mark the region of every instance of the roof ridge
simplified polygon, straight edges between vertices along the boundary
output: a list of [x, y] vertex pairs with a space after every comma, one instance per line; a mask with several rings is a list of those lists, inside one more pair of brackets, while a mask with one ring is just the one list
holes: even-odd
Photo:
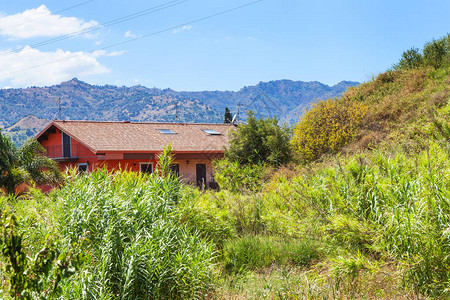
[[55, 120], [52, 122], [63, 123], [101, 123], [122, 124], [151, 124], [172, 125], [201, 125], [230, 126], [234, 125], [235, 124], [227, 123], [205, 123], [183, 122], [144, 122], [122, 121], [108, 121], [86, 120]]

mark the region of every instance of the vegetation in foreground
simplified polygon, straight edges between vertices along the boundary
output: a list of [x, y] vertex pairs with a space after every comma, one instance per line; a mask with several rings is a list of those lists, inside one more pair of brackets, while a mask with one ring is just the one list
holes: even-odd
[[57, 184], [62, 178], [56, 163], [45, 155], [45, 150], [35, 139], [30, 139], [18, 149], [13, 142], [0, 132], [0, 191], [3, 190], [10, 195], [19, 193], [18, 188], [20, 184]]
[[[397, 67], [356, 88], [350, 89], [342, 99], [332, 99], [311, 108], [294, 128], [289, 155], [298, 163], [279, 167], [280, 149], [284, 149], [289, 131], [280, 128], [272, 130], [275, 121], [268, 119], [254, 123], [251, 130], [239, 130], [232, 143], [249, 140], [249, 136], [261, 135], [267, 137], [255, 146], [256, 151], [239, 151], [248, 145], [242, 142], [234, 153], [216, 164], [217, 176], [222, 191], [202, 191], [183, 185], [163, 169], [152, 177], [126, 172], [111, 173], [102, 169], [87, 176], [67, 173], [64, 187], [45, 196], [35, 189], [25, 196], [0, 198], [2, 208], [8, 207], [18, 218], [17, 231], [21, 236], [26, 253], [30, 256], [53, 241], [63, 253], [79, 242], [84, 261], [76, 273], [59, 283], [60, 292], [51, 297], [63, 299], [203, 299], [377, 299], [450, 298], [450, 166], [450, 106], [449, 99], [450, 67], [444, 63], [438, 66], [426, 64], [415, 67]], [[5, 271], [7, 259], [1, 258], [3, 298], [8, 299], [12, 275]], [[161, 166], [170, 164], [166, 154]], [[241, 158], [247, 153], [253, 156], [247, 161]], [[273, 131], [279, 139], [269, 137]]]

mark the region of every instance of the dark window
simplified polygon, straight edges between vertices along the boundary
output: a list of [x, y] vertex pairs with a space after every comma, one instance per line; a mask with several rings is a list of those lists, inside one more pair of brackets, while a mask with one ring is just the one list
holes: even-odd
[[70, 136], [62, 132], [63, 146], [63, 151], [62, 156], [65, 157], [71, 157], [71, 140]]
[[143, 173], [152, 174], [153, 172], [153, 165], [150, 163], [141, 163], [140, 166], [140, 172]]
[[179, 164], [171, 164], [170, 166], [170, 170], [172, 174], [177, 175], [175, 176], [179, 177]]
[[78, 173], [88, 173], [88, 166], [87, 162], [86, 164], [82, 163], [84, 164], [78, 164]]
[[206, 187], [206, 164], [196, 164], [196, 180], [197, 184], [199, 187], [204, 188]]

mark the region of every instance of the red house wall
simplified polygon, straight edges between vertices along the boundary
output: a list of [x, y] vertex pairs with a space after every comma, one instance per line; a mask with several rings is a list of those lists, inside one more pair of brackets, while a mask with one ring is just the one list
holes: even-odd
[[[77, 161], [62, 161], [58, 162], [60, 170], [63, 171], [67, 168], [77, 168], [78, 164], [89, 163], [89, 170], [90, 172], [98, 168], [102, 168], [106, 166], [108, 170], [112, 170], [125, 169], [138, 172], [140, 167], [138, 163], [143, 162], [147, 163], [151, 162], [155, 168], [156, 163], [156, 159], [150, 160], [142, 160], [137, 159], [129, 160], [99, 160], [97, 155], [92, 151], [71, 137], [72, 153], [72, 157], [77, 157]], [[41, 145], [49, 148], [48, 156], [53, 157], [62, 158], [62, 132], [57, 129], [55, 133], [49, 134], [46, 140], [41, 141]]]
[[[56, 128], [56, 132], [48, 134], [47, 139], [41, 141], [42, 146], [54, 149], [47, 154], [53, 158], [61, 158], [58, 164], [61, 171], [65, 171], [68, 168], [78, 168], [78, 164], [83, 164], [88, 163], [88, 170], [91, 172], [98, 168], [106, 167], [109, 170], [117, 170], [119, 169], [140, 172], [140, 163], [153, 163], [153, 171], [157, 164], [157, 154], [154, 155], [155, 159], [104, 159], [107, 158], [123, 157], [123, 152], [116, 152], [102, 153], [98, 155], [71, 137], [72, 153], [72, 160], [62, 159], [62, 132]], [[213, 180], [213, 171], [211, 163], [212, 159], [223, 157], [223, 153], [192, 153], [179, 153], [175, 158], [175, 163], [179, 163], [180, 176], [190, 182], [196, 182], [196, 164], [206, 164], [207, 168], [207, 172], [206, 176], [208, 182]], [[55, 146], [58, 150], [54, 150]]]

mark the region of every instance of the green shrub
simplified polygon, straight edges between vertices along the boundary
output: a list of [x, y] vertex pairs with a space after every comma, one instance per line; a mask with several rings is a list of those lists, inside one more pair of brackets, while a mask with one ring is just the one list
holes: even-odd
[[315, 103], [300, 119], [294, 130], [294, 134], [291, 143], [296, 153], [300, 156], [300, 160], [304, 162], [314, 161], [324, 154], [336, 152], [353, 138], [357, 131], [368, 109], [364, 104], [350, 101], [335, 99], [326, 100]]
[[229, 148], [225, 151], [225, 155], [231, 162], [238, 162], [242, 164], [267, 164], [275, 166], [279, 166], [291, 160], [291, 150], [289, 146], [290, 134], [290, 129], [285, 125], [279, 127], [277, 118], [268, 118], [256, 119], [253, 112], [248, 112], [247, 124], [240, 124], [235, 131], [231, 131], [231, 137], [229, 143]]
[[176, 214], [181, 224], [187, 227], [197, 231], [205, 238], [214, 242], [218, 249], [222, 248], [225, 241], [226, 240], [235, 236], [235, 228], [232, 223], [227, 207], [222, 203], [218, 203], [214, 201], [213, 194], [203, 192], [198, 189], [187, 186], [183, 188], [183, 194], [182, 199], [176, 209]]
[[263, 165], [242, 165], [237, 161], [232, 162], [226, 159], [214, 161], [214, 168], [215, 172], [214, 177], [221, 189], [228, 190], [235, 193], [239, 192], [243, 193], [248, 192], [254, 192], [261, 189], [262, 181], [265, 169]]
[[428, 43], [424, 46], [423, 53], [424, 61], [426, 65], [433, 67], [437, 69], [447, 64], [447, 56], [449, 53], [450, 47], [449, 49], [448, 41], [449, 37], [445, 37], [438, 40], [434, 40]]
[[397, 65], [394, 66], [395, 69], [412, 69], [421, 67], [423, 64], [423, 57], [418, 48], [412, 48], [403, 52], [402, 57]]
[[18, 229], [18, 224], [15, 215], [6, 209], [0, 217], [0, 252], [4, 259], [5, 265], [6, 275], [9, 285], [9, 295], [15, 299], [49, 299], [59, 296], [61, 292], [60, 283], [75, 274], [81, 266], [83, 258], [79, 251], [76, 242], [72, 245], [74, 249], [61, 253], [54, 242], [47, 238], [45, 246], [31, 258], [29, 257], [23, 242], [23, 236]]

